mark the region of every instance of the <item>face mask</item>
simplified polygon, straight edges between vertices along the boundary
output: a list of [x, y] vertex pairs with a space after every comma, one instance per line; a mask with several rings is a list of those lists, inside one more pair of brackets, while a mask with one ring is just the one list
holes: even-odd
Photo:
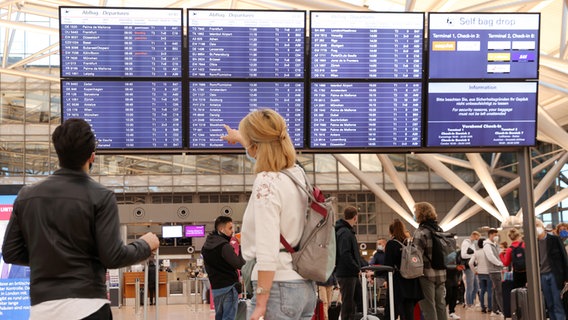
[[246, 156], [249, 161], [254, 164], [256, 163], [256, 159], [253, 157], [249, 155], [248, 150], [245, 150]]
[[495, 243], [498, 243], [499, 241], [499, 236], [495, 236], [493, 239], [494, 244]]
[[93, 171], [92, 170], [93, 163], [91, 163], [93, 162], [89, 163], [89, 172]]
[[384, 246], [383, 245], [379, 245], [377, 248], [377, 250], [382, 251], [384, 251]]
[[537, 234], [540, 235], [544, 233], [544, 228], [540, 227], [537, 227], [536, 230]]
[[568, 230], [561, 230], [559, 235], [563, 238], [568, 238]]

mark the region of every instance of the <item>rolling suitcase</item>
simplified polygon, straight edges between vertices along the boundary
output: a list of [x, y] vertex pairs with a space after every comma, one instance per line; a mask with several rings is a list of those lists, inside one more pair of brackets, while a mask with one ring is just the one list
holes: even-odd
[[333, 301], [328, 308], [328, 319], [331, 320], [338, 320], [340, 316], [341, 310], [341, 302], [337, 301]]
[[527, 320], [529, 315], [528, 310], [528, 297], [527, 288], [516, 288], [511, 291], [511, 315], [513, 320]]
[[502, 285], [503, 305], [503, 313], [506, 318], [510, 318], [511, 316], [511, 294], [514, 285], [512, 280], [505, 280], [507, 281], [503, 281]]
[[235, 319], [236, 320], [246, 320], [247, 318], [247, 310], [250, 303], [250, 300], [247, 296], [247, 290], [246, 286], [242, 283], [242, 289], [243, 291], [239, 300], [237, 309], [237, 313]]
[[[393, 274], [394, 270], [391, 266], [377, 265], [372, 265], [361, 268], [362, 271], [366, 271], [369, 270], [374, 272], [375, 274], [380, 273], [388, 273], [388, 291], [389, 315], [385, 315], [385, 319], [395, 319], [394, 312], [394, 303]], [[362, 320], [381, 320], [377, 317], [368, 314], [368, 302], [369, 300], [367, 296], [367, 281], [366, 277], [365, 272], [361, 272], [361, 280], [363, 299], [363, 315]]]

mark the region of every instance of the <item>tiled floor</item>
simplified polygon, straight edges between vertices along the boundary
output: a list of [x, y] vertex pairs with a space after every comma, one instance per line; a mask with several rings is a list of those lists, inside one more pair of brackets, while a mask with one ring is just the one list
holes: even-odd
[[[178, 304], [180, 305], [162, 305], [158, 306], [158, 319], [165, 320], [215, 320], [215, 315], [214, 311], [210, 310], [210, 306], [208, 304], [188, 305]], [[114, 320], [140, 320], [144, 319], [144, 310], [141, 306], [137, 314], [134, 306], [124, 306], [122, 307], [113, 307], [112, 310]], [[156, 306], [148, 306], [147, 315], [147, 320], [156, 320]]]
[[[214, 320], [214, 313], [207, 304], [200, 304], [198, 305], [160, 305], [158, 308], [158, 319], [165, 320]], [[136, 313], [133, 306], [124, 306], [120, 308], [113, 308], [113, 316], [114, 320], [133, 320], [144, 319], [143, 315], [144, 311], [142, 307], [139, 309], [139, 313]], [[488, 314], [484, 314], [477, 310], [467, 309], [467, 310], [460, 306], [456, 307], [456, 313], [460, 316], [462, 320], [499, 320], [504, 319], [501, 317], [492, 317]], [[156, 306], [148, 306], [147, 320], [152, 320], [156, 319]]]

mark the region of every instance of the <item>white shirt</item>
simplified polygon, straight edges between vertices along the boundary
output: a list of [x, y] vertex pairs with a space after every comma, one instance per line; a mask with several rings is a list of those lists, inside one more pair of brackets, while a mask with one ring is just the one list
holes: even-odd
[[464, 239], [461, 245], [460, 251], [461, 253], [461, 258], [464, 259], [471, 259], [473, 255], [473, 252], [472, 254], [468, 254], [467, 252], [470, 247], [474, 252], [475, 250], [474, 242], [469, 238], [466, 239]]
[[82, 319], [90, 315], [100, 309], [105, 304], [111, 301], [103, 299], [66, 298], [68, 299], [62, 299], [46, 301], [30, 307], [30, 320], [41, 320], [64, 319], [72, 320], [75, 319]]
[[[285, 248], [280, 244], [280, 235], [281, 233], [292, 247], [298, 246], [304, 228], [308, 197], [306, 193], [298, 188], [294, 182], [285, 174], [278, 172], [259, 172], [254, 182], [250, 199], [244, 214], [241, 235], [241, 249], [245, 260], [258, 259], [251, 276], [252, 280], [258, 280], [258, 270], [267, 271], [275, 271], [274, 281], [285, 281], [304, 279], [293, 270], [291, 255], [285, 251], [280, 250]], [[300, 167], [296, 166], [288, 170], [300, 181], [305, 181]]]

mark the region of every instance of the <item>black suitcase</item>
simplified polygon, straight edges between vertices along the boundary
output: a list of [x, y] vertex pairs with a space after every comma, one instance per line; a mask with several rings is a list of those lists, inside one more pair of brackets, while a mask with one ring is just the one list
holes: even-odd
[[528, 319], [529, 314], [528, 311], [528, 295], [527, 288], [516, 288], [511, 291], [511, 316], [513, 320], [523, 320]]
[[511, 316], [511, 292], [513, 289], [514, 284], [512, 280], [507, 280], [502, 282], [502, 293], [503, 299], [502, 297], [503, 305], [503, 313], [506, 318], [510, 318]]
[[328, 308], [328, 320], [338, 320], [340, 315], [341, 309], [341, 302], [335, 301], [333, 301]]

